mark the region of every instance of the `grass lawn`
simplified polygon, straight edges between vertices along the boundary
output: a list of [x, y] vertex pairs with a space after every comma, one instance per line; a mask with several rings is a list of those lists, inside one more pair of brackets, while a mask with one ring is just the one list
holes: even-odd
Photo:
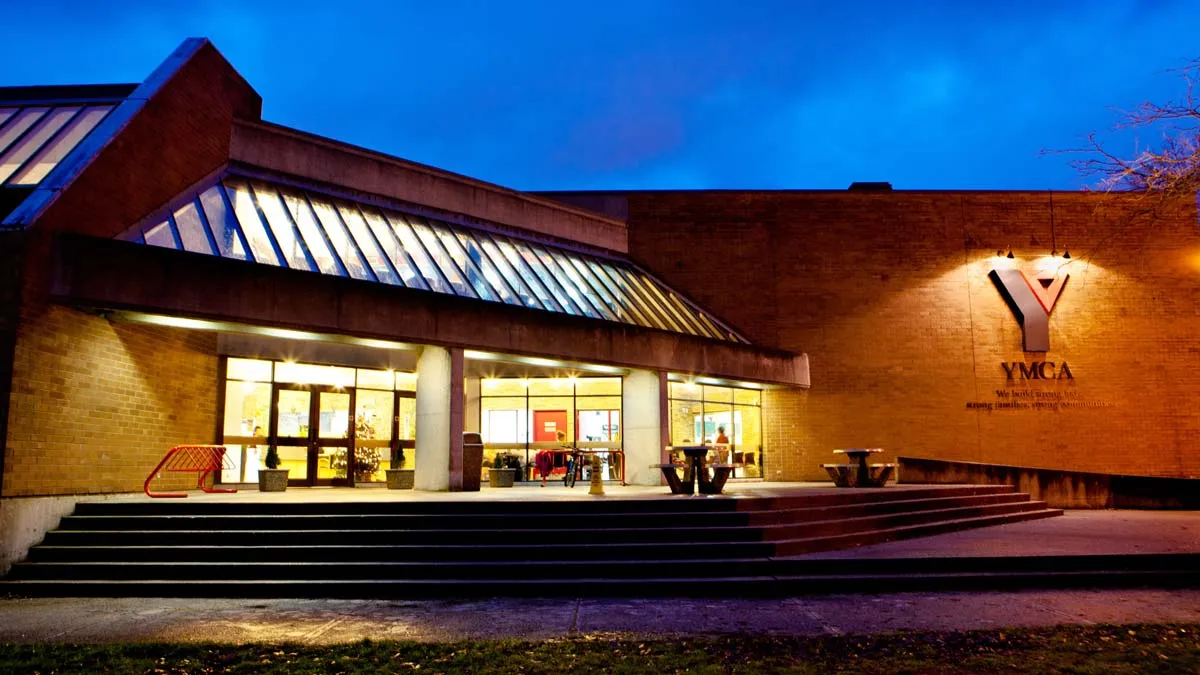
[[593, 635], [534, 642], [506, 641], [467, 641], [451, 643], [371, 642], [322, 646], [291, 644], [230, 645], [209, 643], [73, 645], [62, 644], [0, 645], [0, 673], [373, 673], [377, 672], [418, 673], [773, 673], [1200, 673], [1200, 624], [1187, 625], [1074, 626], [1046, 629], [1023, 629], [958, 632], [909, 632], [869, 637], [849, 636], [814, 638], [747, 636], [639, 640], [619, 635]]

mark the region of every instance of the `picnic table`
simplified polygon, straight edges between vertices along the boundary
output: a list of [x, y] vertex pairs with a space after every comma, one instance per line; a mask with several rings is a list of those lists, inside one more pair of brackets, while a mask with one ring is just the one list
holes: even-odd
[[[698, 445], [700, 446], [674, 446], [667, 449], [682, 452], [687, 459], [687, 463], [674, 463], [654, 464], [649, 466], [661, 470], [673, 494], [695, 494], [697, 487], [700, 494], [721, 494], [725, 484], [732, 473], [741, 464], [723, 463], [706, 464], [706, 458], [712, 446]], [[714, 471], [712, 477], [708, 477], [708, 467]], [[683, 478], [678, 474], [681, 469], [684, 473]]]
[[883, 452], [882, 448], [849, 448], [833, 450], [834, 454], [845, 454], [848, 460], [847, 464], [822, 464], [838, 487], [882, 487], [891, 477], [897, 465], [893, 464], [874, 464], [868, 465], [867, 461], [870, 455]]

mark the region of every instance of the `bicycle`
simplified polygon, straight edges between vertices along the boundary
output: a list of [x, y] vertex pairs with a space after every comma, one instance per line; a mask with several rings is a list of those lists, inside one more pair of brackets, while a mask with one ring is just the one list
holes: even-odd
[[573, 488], [576, 482], [576, 473], [582, 466], [582, 452], [577, 448], [573, 448], [571, 454], [569, 454], [566, 463], [566, 472], [564, 476], [564, 485], [569, 488]]

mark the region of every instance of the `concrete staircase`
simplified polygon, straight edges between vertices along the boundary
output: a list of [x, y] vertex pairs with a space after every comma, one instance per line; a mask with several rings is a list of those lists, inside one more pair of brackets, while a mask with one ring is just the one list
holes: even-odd
[[[862, 561], [802, 559], [800, 554], [1060, 515], [1007, 486], [941, 486], [906, 490], [845, 491], [807, 496], [719, 499], [686, 498], [577, 501], [398, 501], [306, 503], [217, 501], [83, 502], [0, 583], [0, 593], [43, 596], [287, 597], [390, 598], [492, 596], [597, 596], [776, 595], [976, 583], [997, 576], [997, 566], [937, 560], [881, 561], [874, 567]], [[1051, 578], [1066, 568], [1048, 563], [1010, 572], [1009, 580]]]

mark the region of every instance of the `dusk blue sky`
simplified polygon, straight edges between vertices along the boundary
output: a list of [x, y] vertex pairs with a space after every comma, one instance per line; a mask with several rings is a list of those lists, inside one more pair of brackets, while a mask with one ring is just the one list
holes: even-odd
[[[1042, 150], [1080, 146], [1089, 131], [1111, 128], [1114, 108], [1177, 97], [1183, 92], [1178, 76], [1163, 72], [1200, 55], [1200, 0], [1164, 0], [852, 2], [653, 0], [591, 2], [389, 1], [104, 2], [43, 0], [6, 4], [0, 29], [3, 85], [141, 81], [187, 36], [207, 36], [263, 97], [268, 120], [519, 189], [843, 188], [854, 180], [888, 180], [898, 189], [1072, 189], [1083, 183], [1064, 155], [1042, 155]], [[1134, 137], [1114, 138], [1114, 151], [1132, 151]]]

